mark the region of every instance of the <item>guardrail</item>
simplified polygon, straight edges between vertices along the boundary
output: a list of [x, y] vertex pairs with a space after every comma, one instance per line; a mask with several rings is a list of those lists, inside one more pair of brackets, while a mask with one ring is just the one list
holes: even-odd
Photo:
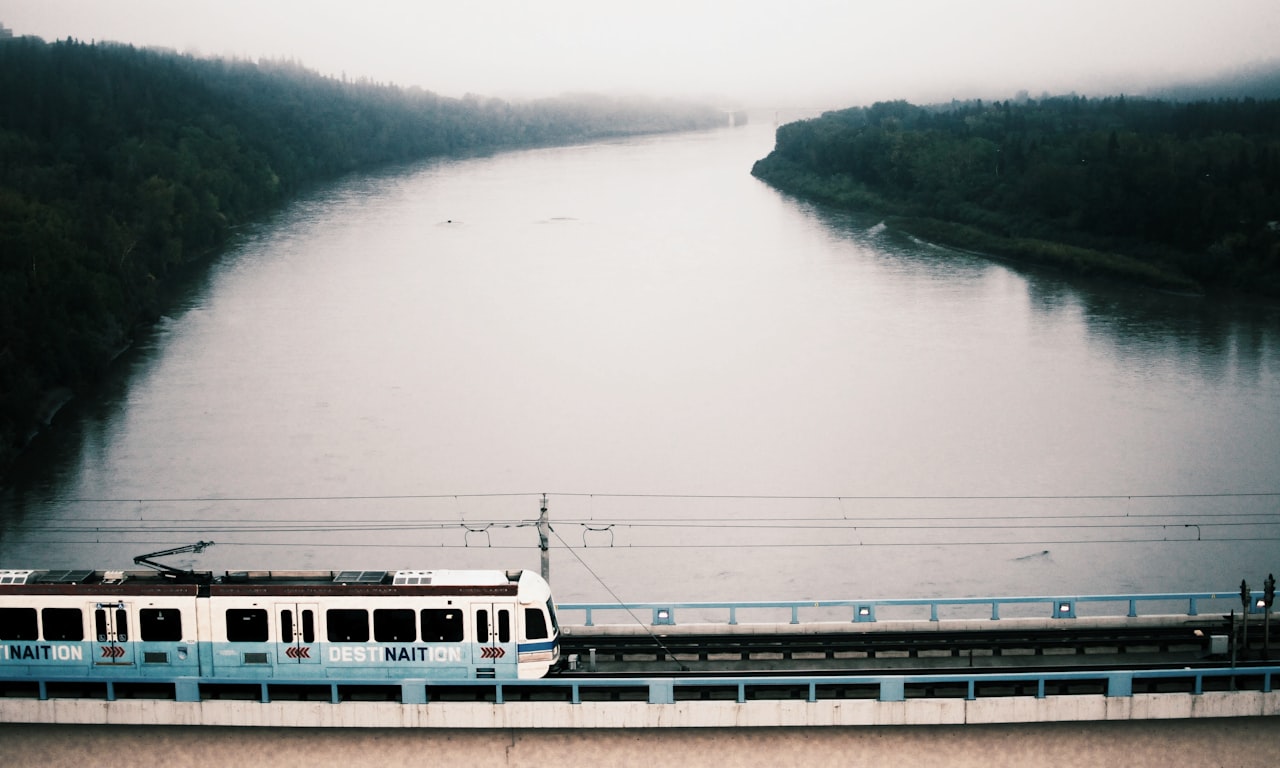
[[[281, 699], [338, 702], [362, 699], [398, 700], [402, 704], [425, 704], [439, 700], [505, 703], [509, 701], [556, 701], [579, 704], [587, 700], [646, 701], [651, 704], [672, 704], [679, 700], [735, 700], [740, 704], [754, 698], [803, 700], [811, 703], [824, 699], [865, 699], [893, 703], [911, 698], [998, 698], [1058, 695], [1104, 695], [1109, 698], [1133, 696], [1136, 682], [1174, 681], [1179, 691], [1199, 695], [1205, 691], [1207, 682], [1217, 681], [1217, 690], [1272, 692], [1279, 665], [1181, 669], [947, 673], [941, 674], [661, 678], [553, 678], [506, 682], [466, 680], [430, 683], [424, 680], [322, 680], [293, 682], [174, 680], [143, 685], [83, 680], [23, 681], [30, 686], [28, 699], [85, 698], [86, 688], [93, 688], [91, 697], [108, 701], [142, 697], [194, 702], [228, 698], [267, 703]], [[158, 687], [169, 688], [170, 696], [159, 695]], [[23, 698], [13, 690], [8, 690], [5, 697]]]
[[[1155, 611], [1139, 614], [1139, 606], [1152, 607], [1166, 615], [1171, 610], [1184, 610], [1187, 616], [1198, 616], [1207, 602], [1212, 612], [1224, 614], [1241, 608], [1239, 591], [1143, 594], [995, 597], [738, 602], [563, 603], [557, 606], [563, 624], [571, 624], [566, 619], [579, 611], [584, 615], [583, 626], [594, 626], [597, 613], [624, 611], [632, 622], [647, 614], [654, 626], [675, 626], [677, 611], [719, 618], [699, 620], [738, 625], [740, 613], [770, 613], [776, 616], [789, 616], [789, 624], [801, 624], [801, 611], [808, 615], [825, 612], [827, 616], [845, 614], [852, 623], [877, 622], [877, 615], [895, 609], [895, 619], [925, 619], [926, 608], [928, 621], [939, 622], [943, 612], [949, 613], [948, 618], [983, 618], [988, 610], [990, 621], [1001, 620], [1002, 609], [1042, 605], [1045, 610], [1040, 616], [1061, 619], [1073, 619], [1087, 612], [1092, 616], [1122, 616], [1133, 618], [1143, 615], [1158, 615]], [[984, 608], [983, 613], [975, 615], [974, 607]], [[1108, 613], [1109, 606], [1123, 606]]]

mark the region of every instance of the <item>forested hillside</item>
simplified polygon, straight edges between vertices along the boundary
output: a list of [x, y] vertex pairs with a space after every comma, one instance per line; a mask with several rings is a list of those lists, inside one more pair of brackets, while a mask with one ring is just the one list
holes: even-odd
[[896, 215], [892, 223], [924, 238], [1005, 257], [1050, 264], [1080, 273], [1112, 275], [1181, 290], [1251, 292], [1280, 297], [1280, 101], [1252, 99], [1186, 103], [1118, 98], [1096, 100], [1070, 97], [1021, 102], [969, 103], [927, 109], [899, 101], [829, 113], [819, 118], [779, 127], [775, 151], [755, 165], [752, 173], [780, 189], [834, 205]]
[[295, 65], [200, 59], [125, 46], [21, 39], [0, 40], [0, 467], [26, 440], [44, 415], [64, 396], [97, 380], [139, 324], [155, 319], [165, 300], [166, 281], [180, 268], [217, 250], [232, 228], [284, 203], [304, 188], [358, 169], [482, 149], [579, 141], [613, 135], [710, 127], [724, 120], [715, 110], [699, 105], [582, 97], [514, 104], [477, 98], [447, 99], [420, 90], [326, 78]]

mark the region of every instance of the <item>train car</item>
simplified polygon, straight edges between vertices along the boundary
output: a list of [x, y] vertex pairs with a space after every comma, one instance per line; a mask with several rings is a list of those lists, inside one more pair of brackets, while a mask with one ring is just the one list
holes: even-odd
[[0, 676], [13, 677], [136, 679], [199, 675], [197, 620], [197, 583], [179, 584], [149, 572], [72, 570], [66, 571], [0, 570]]
[[389, 680], [533, 679], [547, 675], [560, 661], [559, 627], [550, 588], [540, 576], [528, 571], [239, 571], [218, 576], [193, 572], [0, 570], [0, 678], [139, 680], [194, 678], [208, 681], [385, 679]]

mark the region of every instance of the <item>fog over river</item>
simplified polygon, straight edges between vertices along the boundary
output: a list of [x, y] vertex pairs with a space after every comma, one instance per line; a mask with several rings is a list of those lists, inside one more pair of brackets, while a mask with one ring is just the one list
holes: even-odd
[[132, 556], [205, 539], [217, 546], [174, 561], [203, 569], [539, 567], [536, 521], [542, 492], [549, 498], [553, 586], [560, 600], [760, 600], [1145, 592], [1227, 589], [1280, 567], [1280, 311], [1108, 285], [1089, 285], [915, 242], [866, 217], [828, 212], [781, 194], [748, 175], [752, 163], [772, 149], [772, 119], [746, 127], [437, 161], [350, 179], [304, 199], [238, 238], [163, 322], [120, 359], [119, 374], [95, 399], [73, 402], [22, 461], [0, 496], [0, 567], [132, 567]]

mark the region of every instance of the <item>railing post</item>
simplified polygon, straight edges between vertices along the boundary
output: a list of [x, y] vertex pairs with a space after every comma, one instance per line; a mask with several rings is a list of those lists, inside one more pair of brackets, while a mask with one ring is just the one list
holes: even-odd
[[201, 700], [199, 682], [195, 680], [180, 680], [175, 682], [175, 700], [181, 702], [198, 702]]
[[891, 678], [885, 678], [880, 681], [880, 689], [879, 700], [883, 702], [896, 702], [905, 700], [905, 680], [901, 677], [895, 677]]
[[1130, 697], [1132, 694], [1132, 673], [1113, 673], [1108, 675], [1107, 697]]
[[418, 682], [416, 683], [402, 683], [401, 688], [401, 703], [406, 705], [411, 704], [426, 704], [426, 689], [424, 683]]
[[1137, 600], [1132, 598], [1129, 601], [1129, 610], [1128, 617], [1133, 618], [1137, 617], [1137, 610], [1136, 608]]
[[649, 704], [675, 704], [674, 691], [674, 679], [657, 679], [649, 681]]
[[[729, 625], [735, 625], [738, 623], [736, 617], [736, 606], [729, 606]], [[794, 612], [793, 615], [794, 618]]]

